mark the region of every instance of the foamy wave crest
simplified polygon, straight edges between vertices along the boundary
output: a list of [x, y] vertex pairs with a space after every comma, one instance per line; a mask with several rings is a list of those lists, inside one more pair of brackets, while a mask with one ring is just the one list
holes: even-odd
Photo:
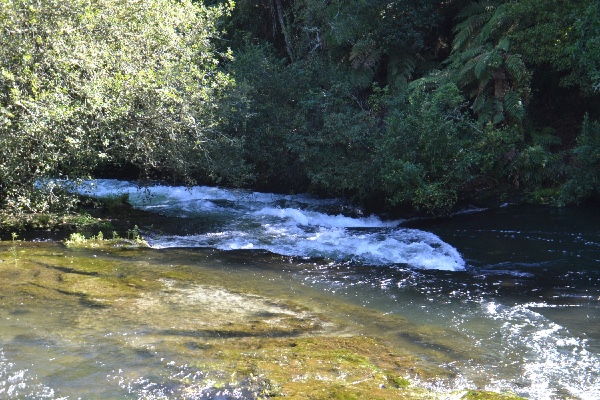
[[156, 248], [179, 247], [211, 247], [223, 250], [260, 249], [287, 256], [312, 257], [322, 257], [344, 262], [350, 261], [370, 265], [405, 264], [418, 268], [448, 270], [462, 270], [466, 265], [457, 250], [433, 234], [419, 230], [399, 228], [401, 221], [384, 221], [376, 216], [357, 218], [339, 214], [333, 215], [325, 211], [337, 204], [335, 200], [323, 200], [304, 195], [290, 196], [206, 187], [185, 188], [181, 187], [153, 186], [140, 190], [133, 184], [101, 179], [92, 191], [93, 195], [102, 196], [128, 194], [131, 205], [167, 215], [187, 218], [212, 217], [220, 222], [211, 225], [210, 231], [184, 235], [167, 235], [153, 238], [151, 234], [147, 237], [148, 244]]

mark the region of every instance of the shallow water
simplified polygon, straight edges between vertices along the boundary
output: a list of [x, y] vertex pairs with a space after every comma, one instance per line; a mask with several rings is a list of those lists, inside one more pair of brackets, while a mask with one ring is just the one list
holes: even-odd
[[[344, 216], [335, 201], [201, 189], [177, 192], [160, 186], [150, 198], [139, 194], [128, 183], [102, 182], [105, 193], [118, 187], [140, 206], [162, 212], [172, 222], [163, 226], [141, 227], [155, 249], [70, 249], [59, 243], [0, 243], [0, 398], [257, 398], [278, 381], [282, 392], [295, 390], [292, 382], [342, 382], [341, 376], [357, 374], [355, 365], [316, 370], [298, 369], [288, 382], [273, 367], [291, 368], [312, 353], [288, 353], [304, 347], [302, 341], [323, 338], [372, 338], [389, 349], [364, 353], [380, 369], [388, 369], [422, 387], [434, 390], [442, 397], [453, 389], [480, 388], [497, 391], [507, 390], [532, 399], [600, 399], [600, 214], [594, 209], [559, 210], [539, 207], [520, 207], [461, 214], [447, 220], [425, 221], [387, 221], [374, 217]], [[375, 377], [353, 379], [380, 389]], [[344, 342], [344, 352], [365, 347]], [[322, 341], [319, 346], [337, 346], [335, 342]], [[387, 391], [385, 399], [398, 394]]]

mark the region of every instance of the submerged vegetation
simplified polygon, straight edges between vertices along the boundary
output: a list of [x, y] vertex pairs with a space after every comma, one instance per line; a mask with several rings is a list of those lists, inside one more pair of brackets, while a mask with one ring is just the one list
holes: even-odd
[[[301, 299], [290, 290], [290, 282], [271, 282], [272, 292], [268, 295], [257, 291], [259, 279], [249, 271], [244, 279], [223, 269], [223, 260], [203, 259], [201, 252], [172, 251], [168, 253], [149, 252], [145, 249], [118, 246], [75, 248], [58, 243], [32, 243], [16, 241], [0, 243], [0, 297], [3, 309], [23, 319], [43, 317], [48, 329], [34, 329], [27, 333], [30, 345], [52, 343], [52, 347], [67, 343], [53, 361], [71, 366], [76, 357], [69, 354], [69, 343], [93, 342], [93, 347], [116, 356], [116, 360], [105, 367], [94, 358], [77, 361], [81, 376], [70, 376], [69, 383], [78, 386], [87, 372], [104, 380], [121, 356], [143, 361], [141, 370], [131, 370], [138, 362], [117, 366], [128, 370], [127, 379], [136, 380], [136, 376], [172, 374], [175, 365], [185, 366], [182, 375], [169, 376], [169, 385], [173, 398], [195, 398], [194, 394], [210, 397], [226, 389], [239, 390], [246, 398], [339, 399], [439, 399], [440, 393], [423, 388], [416, 382], [434, 377], [451, 377], [450, 373], [434, 363], [424, 362], [410, 352], [425, 352], [433, 359], [447, 359], [449, 350], [463, 352], [461, 341], [448, 341], [440, 327], [416, 325], [398, 316], [382, 314], [356, 305]], [[362, 332], [365, 321], [374, 322], [381, 330], [393, 330], [398, 338], [420, 337], [420, 344], [396, 346]], [[513, 399], [518, 397], [477, 391], [458, 390], [453, 393], [454, 398]], [[117, 398], [116, 393], [123, 393], [115, 382], [107, 381], [98, 390], [115, 390], [106, 394], [106, 398]], [[351, 321], [339, 317], [348, 314], [356, 317]], [[159, 363], [161, 356], [170, 362]]]

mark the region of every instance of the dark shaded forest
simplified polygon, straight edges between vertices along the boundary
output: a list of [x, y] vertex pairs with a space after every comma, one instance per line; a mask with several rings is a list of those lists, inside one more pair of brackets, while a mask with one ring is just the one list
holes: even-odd
[[3, 207], [28, 211], [53, 210], [71, 204], [69, 186], [89, 177], [104, 176], [249, 187], [258, 190], [342, 197], [373, 210], [412, 211], [443, 215], [467, 204], [496, 205], [508, 200], [565, 205], [598, 199], [600, 190], [600, 3], [596, 0], [431, 1], [385, 0], [257, 0], [185, 2], [162, 0], [124, 2], [38, 1], [15, 0], [2, 3], [0, 102], [0, 202]]

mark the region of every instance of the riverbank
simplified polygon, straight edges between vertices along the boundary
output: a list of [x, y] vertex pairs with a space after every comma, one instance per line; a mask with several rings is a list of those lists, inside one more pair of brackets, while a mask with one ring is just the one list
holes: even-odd
[[20, 239], [29, 240], [50, 240], [61, 241], [68, 238], [70, 234], [77, 232], [91, 237], [101, 231], [108, 238], [112, 237], [112, 233], [116, 232], [120, 237], [126, 237], [127, 231], [135, 229], [135, 225], [151, 225], [151, 222], [161, 218], [155, 214], [134, 208], [127, 201], [127, 197], [113, 197], [115, 198], [94, 199], [82, 198], [82, 202], [76, 210], [66, 213], [32, 213], [24, 212], [18, 213], [6, 210], [0, 210], [0, 240], [11, 240], [14, 234]]

